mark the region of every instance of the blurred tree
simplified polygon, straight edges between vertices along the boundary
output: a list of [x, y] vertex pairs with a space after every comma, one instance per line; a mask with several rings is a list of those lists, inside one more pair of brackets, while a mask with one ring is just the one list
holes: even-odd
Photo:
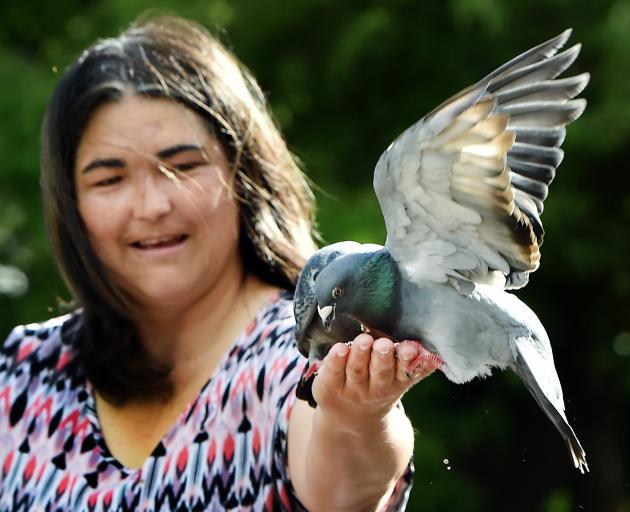
[[38, 132], [46, 101], [64, 68], [94, 39], [116, 33], [147, 9], [172, 12], [198, 20], [216, 32], [257, 75], [292, 148], [318, 188], [320, 230], [326, 243], [344, 239], [381, 242], [385, 232], [371, 184], [373, 166], [381, 152], [398, 133], [456, 91], [472, 83], [509, 58], [573, 25], [573, 41], [583, 41], [584, 50], [571, 72], [591, 71], [586, 114], [567, 131], [566, 154], [543, 215], [547, 236], [541, 268], [519, 295], [539, 314], [552, 339], [569, 415], [588, 453], [592, 473], [582, 477], [571, 467], [562, 442], [518, 380], [508, 373], [462, 386], [451, 385], [440, 374], [420, 384], [405, 399], [406, 407], [418, 430], [416, 453], [417, 476], [409, 509], [465, 512], [501, 510], [559, 512], [578, 510], [630, 512], [630, 452], [628, 430], [630, 403], [630, 175], [627, 169], [630, 156], [630, 2], [624, 1], [572, 2], [568, 0], [451, 0], [439, 3], [408, 0], [372, 1], [295, 0], [289, 4], [280, 0], [193, 0], [183, 3], [172, 0], [62, 0], [54, 3], [39, 1], [25, 3], [5, 2], [0, 9], [0, 154], [4, 155], [0, 180], [0, 265], [3, 273], [21, 270], [28, 278], [28, 291], [14, 284], [11, 293], [5, 293], [0, 276], [0, 333], [6, 334], [14, 324], [43, 319], [57, 311], [57, 299], [69, 297], [56, 273], [47, 245], [39, 200], [38, 171]]

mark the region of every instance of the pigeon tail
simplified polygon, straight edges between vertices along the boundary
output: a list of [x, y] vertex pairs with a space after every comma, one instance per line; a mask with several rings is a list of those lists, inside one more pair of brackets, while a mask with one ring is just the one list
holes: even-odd
[[561, 387], [555, 369], [550, 349], [548, 353], [541, 352], [537, 341], [526, 337], [515, 339], [514, 346], [516, 351], [515, 364], [515, 370], [522, 380], [541, 408], [554, 425], [566, 442], [574, 465], [582, 474], [589, 471], [585, 453], [575, 433], [569, 423], [565, 414]]

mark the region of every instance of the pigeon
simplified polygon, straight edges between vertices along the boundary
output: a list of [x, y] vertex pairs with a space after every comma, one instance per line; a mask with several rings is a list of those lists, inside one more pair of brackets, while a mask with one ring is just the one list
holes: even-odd
[[350, 340], [361, 331], [403, 342], [413, 341], [439, 360], [439, 370], [451, 381], [459, 384], [490, 375], [493, 368], [514, 370], [565, 441], [575, 467], [581, 472], [589, 471], [585, 453], [566, 416], [561, 385], [554, 364], [551, 346], [545, 329], [533, 311], [508, 290], [522, 288], [539, 265], [544, 230], [540, 219], [548, 188], [563, 157], [562, 145], [566, 125], [581, 116], [587, 101], [574, 98], [588, 85], [589, 73], [560, 79], [556, 78], [572, 64], [581, 50], [580, 43], [559, 53], [571, 34], [571, 28], [509, 61], [478, 82], [455, 95], [403, 132], [381, 155], [374, 170], [374, 187], [387, 229], [385, 246], [343, 242], [318, 250], [305, 265], [295, 292], [296, 339], [300, 352], [310, 359], [301, 387], [302, 396], [308, 395], [317, 364], [335, 342]]
[[[334, 344], [341, 341], [348, 343], [363, 332], [368, 332], [367, 327], [348, 315], [337, 315], [334, 322], [325, 325], [320, 319], [323, 312], [318, 310], [315, 294], [315, 283], [320, 271], [330, 263], [341, 256], [359, 252], [382, 249], [380, 245], [372, 244], [361, 244], [351, 241], [344, 241], [327, 246], [319, 250], [308, 260], [299, 276], [294, 297], [295, 336], [300, 353], [309, 359], [297, 385], [296, 394], [298, 398], [308, 402], [311, 407], [316, 408], [317, 403], [312, 394], [312, 385], [322, 360]], [[407, 375], [412, 379], [416, 369], [423, 370], [439, 366], [443, 361], [412, 340], [408, 341], [418, 345], [420, 355], [407, 364]]]

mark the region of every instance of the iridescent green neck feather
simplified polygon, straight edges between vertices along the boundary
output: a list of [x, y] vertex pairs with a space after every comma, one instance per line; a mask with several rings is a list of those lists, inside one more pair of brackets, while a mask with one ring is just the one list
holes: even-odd
[[393, 328], [397, 325], [400, 312], [400, 273], [396, 263], [386, 249], [382, 249], [373, 253], [363, 254], [353, 276], [353, 286], [354, 292], [353, 301], [357, 315], [357, 319], [368, 326], [387, 332], [392, 332]]

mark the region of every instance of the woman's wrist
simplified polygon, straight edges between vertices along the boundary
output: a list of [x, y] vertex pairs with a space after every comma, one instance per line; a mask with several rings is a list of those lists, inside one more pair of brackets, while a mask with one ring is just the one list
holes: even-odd
[[398, 410], [395, 402], [384, 404], [372, 404], [368, 407], [362, 403], [344, 408], [320, 406], [316, 408], [313, 421], [316, 428], [323, 428], [336, 436], [349, 435], [355, 437], [370, 438], [385, 432], [398, 414]]

